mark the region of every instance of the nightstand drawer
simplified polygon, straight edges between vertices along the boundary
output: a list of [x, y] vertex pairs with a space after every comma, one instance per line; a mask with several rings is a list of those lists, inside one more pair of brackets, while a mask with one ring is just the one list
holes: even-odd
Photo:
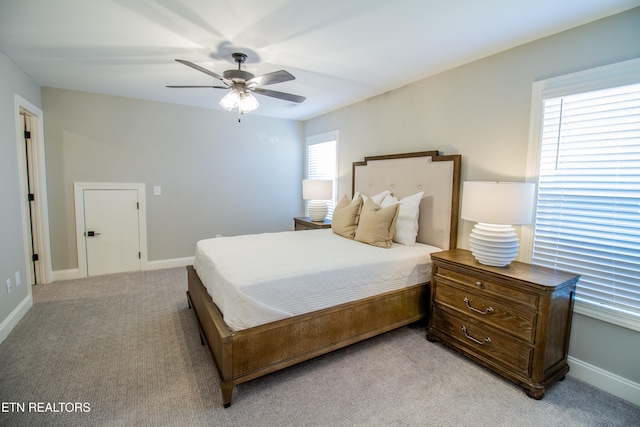
[[519, 304], [525, 305], [537, 310], [539, 299], [539, 295], [532, 293], [524, 292], [514, 288], [508, 287], [498, 283], [468, 274], [469, 272], [464, 273], [455, 271], [444, 267], [438, 267], [435, 273], [438, 278], [452, 281], [464, 287], [485, 293], [497, 295], [501, 297], [510, 299]]
[[536, 312], [506, 301], [490, 297], [477, 292], [471, 292], [470, 288], [460, 288], [443, 283], [439, 283], [435, 290], [435, 303], [446, 305], [458, 311], [465, 317], [470, 317], [530, 343], [534, 342], [535, 335], [534, 333], [537, 316]]
[[294, 231], [309, 230], [322, 229], [331, 228], [331, 220], [326, 219], [322, 221], [318, 222], [314, 222], [308, 217], [294, 217]]
[[433, 320], [438, 330], [447, 335], [455, 341], [457, 347], [462, 347], [465, 352], [471, 352], [477, 357], [498, 366], [507, 366], [513, 371], [526, 376], [530, 375], [530, 362], [533, 352], [533, 347], [519, 342], [493, 329], [468, 318], [461, 318], [436, 306], [433, 311]]

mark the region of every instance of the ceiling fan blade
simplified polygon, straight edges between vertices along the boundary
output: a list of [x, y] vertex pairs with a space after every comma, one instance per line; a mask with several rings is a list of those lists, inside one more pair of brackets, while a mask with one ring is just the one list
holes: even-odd
[[253, 91], [259, 94], [289, 101], [299, 103], [303, 102], [307, 97], [287, 93], [270, 90], [258, 88], [253, 89]]
[[202, 72], [222, 81], [226, 83], [226, 84], [230, 84], [227, 79], [219, 75], [214, 72], [200, 66], [191, 62], [184, 60], [176, 59], [177, 62], [181, 63], [190, 67], [194, 69]]
[[281, 70], [254, 77], [247, 81], [247, 85], [263, 86], [278, 83], [294, 80], [296, 78], [291, 74], [285, 70]]
[[228, 87], [222, 86], [203, 86], [183, 85], [168, 85], [165, 87], [170, 88], [207, 88], [224, 89], [228, 89]]

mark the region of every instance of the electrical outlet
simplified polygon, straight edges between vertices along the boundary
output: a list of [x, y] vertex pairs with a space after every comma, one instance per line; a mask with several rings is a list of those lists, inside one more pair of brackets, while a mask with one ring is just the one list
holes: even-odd
[[9, 294], [12, 290], [12, 285], [11, 280], [9, 277], [6, 281], [7, 291]]
[[21, 282], [20, 276], [20, 272], [18, 271], [16, 271], [15, 274], [15, 279], [16, 287], [19, 286], [20, 286]]

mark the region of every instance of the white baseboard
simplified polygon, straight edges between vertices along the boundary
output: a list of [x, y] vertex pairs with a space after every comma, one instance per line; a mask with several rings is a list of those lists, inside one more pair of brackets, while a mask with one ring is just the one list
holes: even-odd
[[[179, 258], [154, 261], [148, 261], [141, 266], [141, 271], [146, 271], [178, 267], [183, 267], [188, 265], [192, 265], [194, 261], [194, 257], [185, 257], [183, 258]], [[73, 269], [53, 271], [52, 276], [52, 281], [69, 280], [77, 279], [87, 277], [77, 268]]]
[[23, 317], [26, 315], [29, 310], [33, 305], [32, 295], [30, 293], [23, 300], [11, 313], [0, 325], [0, 344], [7, 338], [9, 334]]
[[194, 261], [194, 257], [186, 257], [184, 258], [179, 258], [163, 260], [155, 261], [147, 261], [146, 266], [143, 266], [142, 270], [154, 270], [161, 269], [178, 267], [182, 267], [192, 265]]
[[570, 368], [569, 374], [587, 383], [634, 404], [640, 406], [640, 384], [634, 382], [613, 373], [604, 370], [598, 367], [569, 356], [568, 361]]
[[76, 269], [60, 270], [52, 272], [52, 282], [63, 280], [71, 280], [86, 277], [77, 267]]

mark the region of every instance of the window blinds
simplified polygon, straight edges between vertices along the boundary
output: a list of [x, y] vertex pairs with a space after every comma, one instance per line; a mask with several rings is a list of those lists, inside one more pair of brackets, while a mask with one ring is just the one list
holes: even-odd
[[332, 218], [333, 210], [335, 206], [335, 199], [336, 187], [335, 183], [336, 169], [336, 140], [324, 141], [326, 142], [308, 143], [307, 148], [307, 179], [329, 179], [334, 180], [332, 200], [327, 202], [328, 209], [327, 218]]
[[576, 293], [576, 299], [640, 317], [640, 84], [559, 97], [544, 100], [536, 218], [533, 240], [532, 263], [581, 274]]

